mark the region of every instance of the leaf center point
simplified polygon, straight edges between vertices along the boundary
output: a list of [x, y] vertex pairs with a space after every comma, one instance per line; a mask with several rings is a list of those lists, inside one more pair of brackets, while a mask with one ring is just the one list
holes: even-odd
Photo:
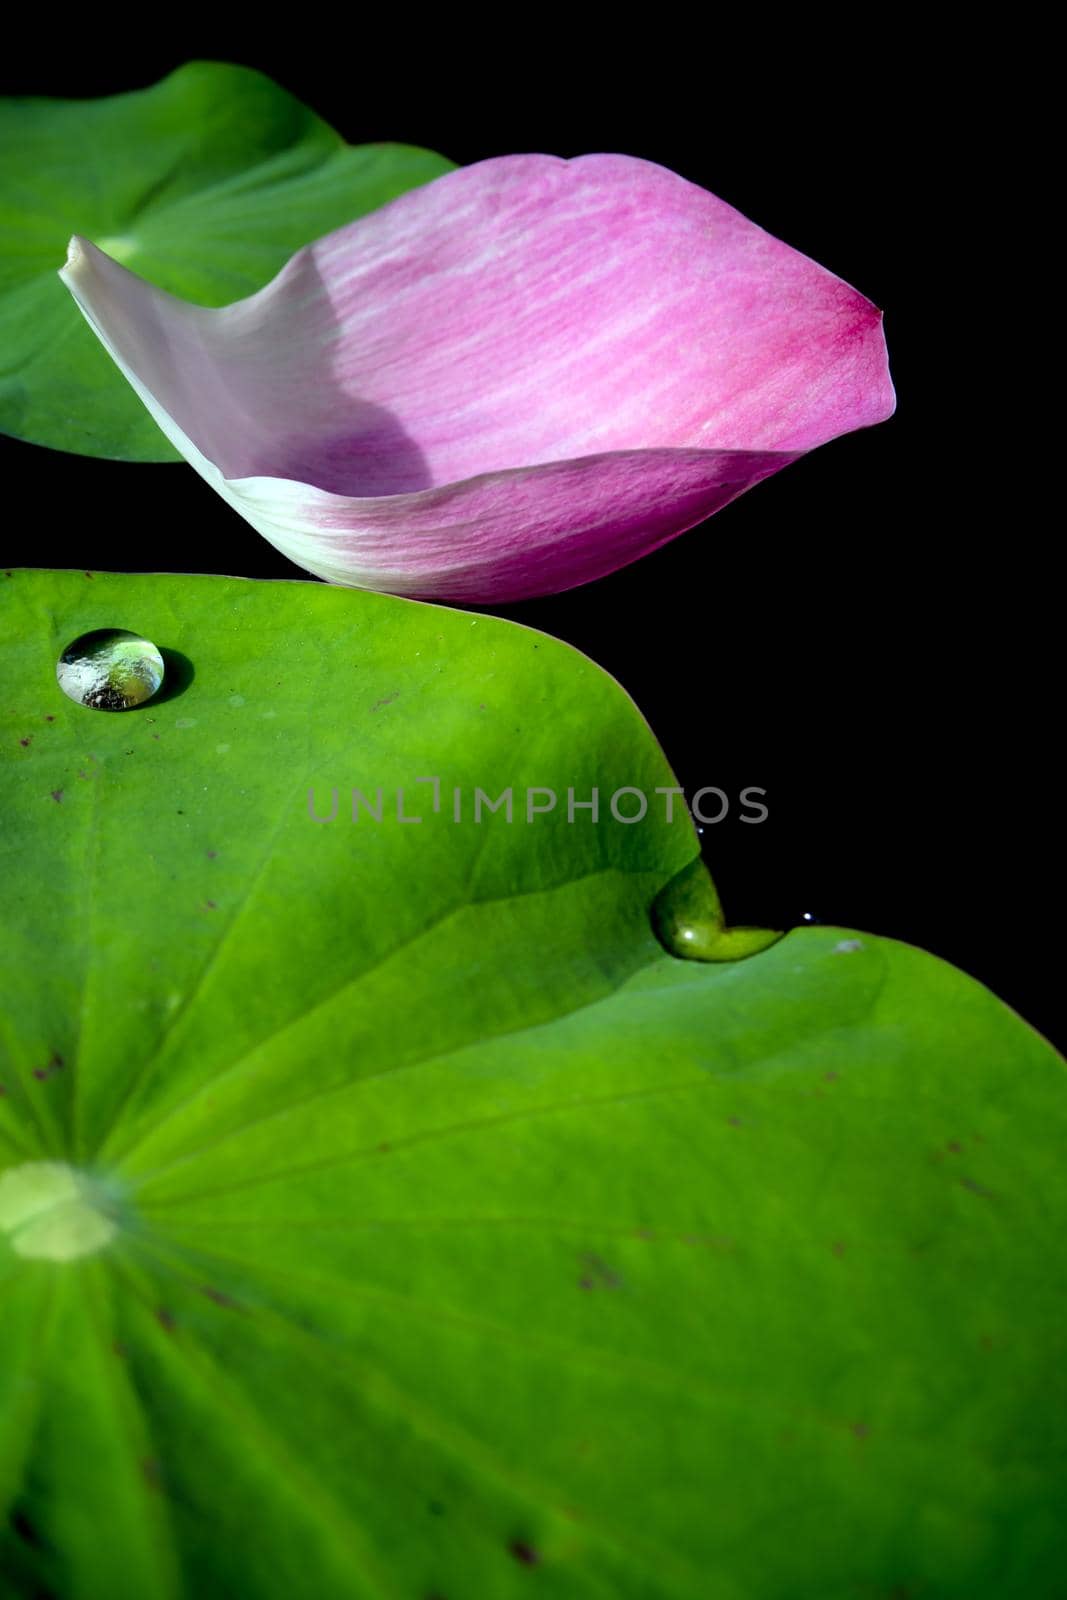
[[117, 1231], [117, 1224], [107, 1213], [107, 1198], [94, 1179], [65, 1163], [46, 1161], [23, 1164], [0, 1174], [0, 1235], [5, 1235], [16, 1256], [62, 1262], [93, 1254], [108, 1244]]

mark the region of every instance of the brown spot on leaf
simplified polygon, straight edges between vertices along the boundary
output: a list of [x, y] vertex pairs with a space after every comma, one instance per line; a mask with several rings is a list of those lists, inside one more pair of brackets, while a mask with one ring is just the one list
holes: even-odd
[[51, 792], [51, 798], [57, 803], [62, 803], [63, 793], [64, 793], [63, 789], [59, 789]]
[[581, 1256], [582, 1275], [579, 1279], [579, 1286], [584, 1290], [602, 1289], [611, 1290], [619, 1288], [621, 1280], [602, 1258], [593, 1253], [586, 1253]]
[[511, 1541], [508, 1547], [510, 1555], [521, 1565], [532, 1567], [540, 1564], [541, 1557], [538, 1551], [528, 1541], [516, 1539]]
[[973, 1193], [985, 1198], [993, 1198], [993, 1192], [970, 1177], [965, 1177], [960, 1180], [961, 1186]]
[[831, 1082], [839, 1080], [840, 1074], [835, 1071], [831, 1071], [824, 1074], [824, 1081]]
[[729, 1125], [736, 1127], [742, 1126], [742, 1122], [740, 1118], [736, 1116], [732, 1116], [727, 1119]]
[[50, 723], [55, 721], [54, 715], [50, 714], [46, 714], [44, 720]]
[[32, 1548], [43, 1549], [43, 1541], [36, 1526], [22, 1509], [16, 1508], [11, 1512], [10, 1523], [13, 1531], [22, 1542]]
[[229, 1295], [211, 1285], [200, 1285], [200, 1292], [217, 1305], [236, 1310], [238, 1303]]
[[947, 1143], [945, 1148], [949, 1152], [956, 1154], [962, 1153], [962, 1145], [956, 1140], [952, 1140]]
[[870, 1429], [869, 1425], [861, 1421], [850, 1423], [850, 1430], [857, 1439], [864, 1439], [868, 1437], [870, 1433]]
[[32, 736], [28, 736], [20, 739], [19, 742], [22, 747], [27, 747], [30, 745]]
[[204, 909], [209, 910], [217, 909], [217, 906], [215, 902], [211, 900], [207, 900], [204, 904]]
[[381, 708], [390, 704], [398, 698], [399, 690], [392, 693], [381, 698], [371, 707], [371, 711], [374, 712]]
[[176, 1326], [175, 1319], [172, 1312], [165, 1307], [157, 1307], [155, 1313], [156, 1320], [163, 1329], [169, 1332], [173, 1331]]
[[217, 855], [217, 851], [213, 850], [209, 850], [205, 853], [208, 859], [216, 859]]
[[88, 579], [92, 579], [94, 574], [90, 571], [86, 570], [83, 575]]
[[832, 1243], [831, 1249], [834, 1256], [841, 1258], [844, 1254], [847, 1247], [843, 1241], [837, 1240]]

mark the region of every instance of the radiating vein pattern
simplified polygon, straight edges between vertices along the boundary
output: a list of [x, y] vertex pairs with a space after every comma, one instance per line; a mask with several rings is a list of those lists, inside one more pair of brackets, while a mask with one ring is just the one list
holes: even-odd
[[[18, 572], [0, 583], [9, 678], [0, 771], [5, 806], [0, 1134], [0, 1322], [0, 1570], [12, 1600], [287, 1600], [304, 1592], [342, 1600], [788, 1600], [798, 1594], [1052, 1597], [1065, 1563], [1062, 1141], [1067, 1131], [1063, 1061], [983, 988], [930, 956], [866, 934], [803, 928], [749, 960], [712, 965], [671, 959], [650, 931], [651, 901], [696, 852], [689, 826], [568, 823], [565, 802], [537, 828], [498, 814], [452, 821], [450, 792], [667, 786], [674, 781], [639, 716], [617, 687], [569, 650], [509, 625], [314, 585]], [[196, 676], [173, 698], [109, 720], [54, 691], [55, 642], [101, 626], [134, 628], [192, 661]], [[81, 1255], [66, 1206], [74, 1190], [101, 1222]], [[383, 821], [351, 820], [350, 788], [384, 793]], [[308, 790], [341, 796], [334, 823], [310, 819]], [[437, 773], [447, 802], [437, 814], [415, 780]], [[399, 788], [420, 825], [401, 823], [389, 801]]]

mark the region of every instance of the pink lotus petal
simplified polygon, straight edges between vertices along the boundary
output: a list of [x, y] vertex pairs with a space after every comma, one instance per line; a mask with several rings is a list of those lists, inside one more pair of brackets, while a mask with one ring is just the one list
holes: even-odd
[[62, 276], [97, 333], [172, 442], [232, 506], [294, 562], [331, 581], [437, 599], [500, 602], [557, 592], [610, 572], [659, 546], [801, 454], [844, 432], [884, 420], [894, 406], [879, 312], [863, 296], [705, 191], [657, 165], [624, 156], [596, 155], [569, 161], [547, 156], [508, 156], [452, 172], [301, 250], [263, 291], [219, 311], [192, 306], [150, 286], [85, 241], [74, 239]]

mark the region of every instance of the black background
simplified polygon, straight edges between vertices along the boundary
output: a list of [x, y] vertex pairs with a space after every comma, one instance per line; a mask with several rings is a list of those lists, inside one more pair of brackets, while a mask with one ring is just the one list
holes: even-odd
[[[681, 31], [676, 13], [644, 14], [639, 38], [603, 15], [600, 39], [579, 41], [576, 17], [536, 29], [516, 12], [475, 27], [451, 23], [430, 37], [414, 16], [391, 36], [340, 35], [316, 44], [313, 12], [288, 37], [192, 35], [165, 43], [27, 48], [5, 59], [1, 92], [87, 96], [144, 86], [193, 56], [233, 60], [267, 71], [355, 142], [393, 138], [438, 149], [459, 163], [520, 151], [621, 151], [661, 162], [721, 196], [883, 306], [899, 412], [889, 423], [829, 444], [638, 565], [576, 592], [508, 608], [504, 614], [573, 642], [612, 672], [637, 700], [686, 788], [765, 786], [770, 819], [757, 827], [730, 818], [704, 833], [704, 848], [732, 920], [788, 927], [804, 916], [899, 937], [926, 947], [983, 979], [1040, 1028], [1055, 1036], [1060, 986], [1058, 611], [1043, 526], [1018, 498], [1029, 473], [1005, 361], [1018, 334], [1001, 242], [1013, 210], [1011, 124], [995, 54], [980, 62], [929, 41], [860, 34], [854, 20], [818, 39], [785, 38], [770, 20], [743, 40], [706, 21], [703, 32]], [[0, 438], [5, 503], [27, 508], [6, 531], [4, 560], [17, 564], [302, 576], [183, 467], [139, 466], [68, 457]], [[45, 472], [48, 511], [34, 511]]]

